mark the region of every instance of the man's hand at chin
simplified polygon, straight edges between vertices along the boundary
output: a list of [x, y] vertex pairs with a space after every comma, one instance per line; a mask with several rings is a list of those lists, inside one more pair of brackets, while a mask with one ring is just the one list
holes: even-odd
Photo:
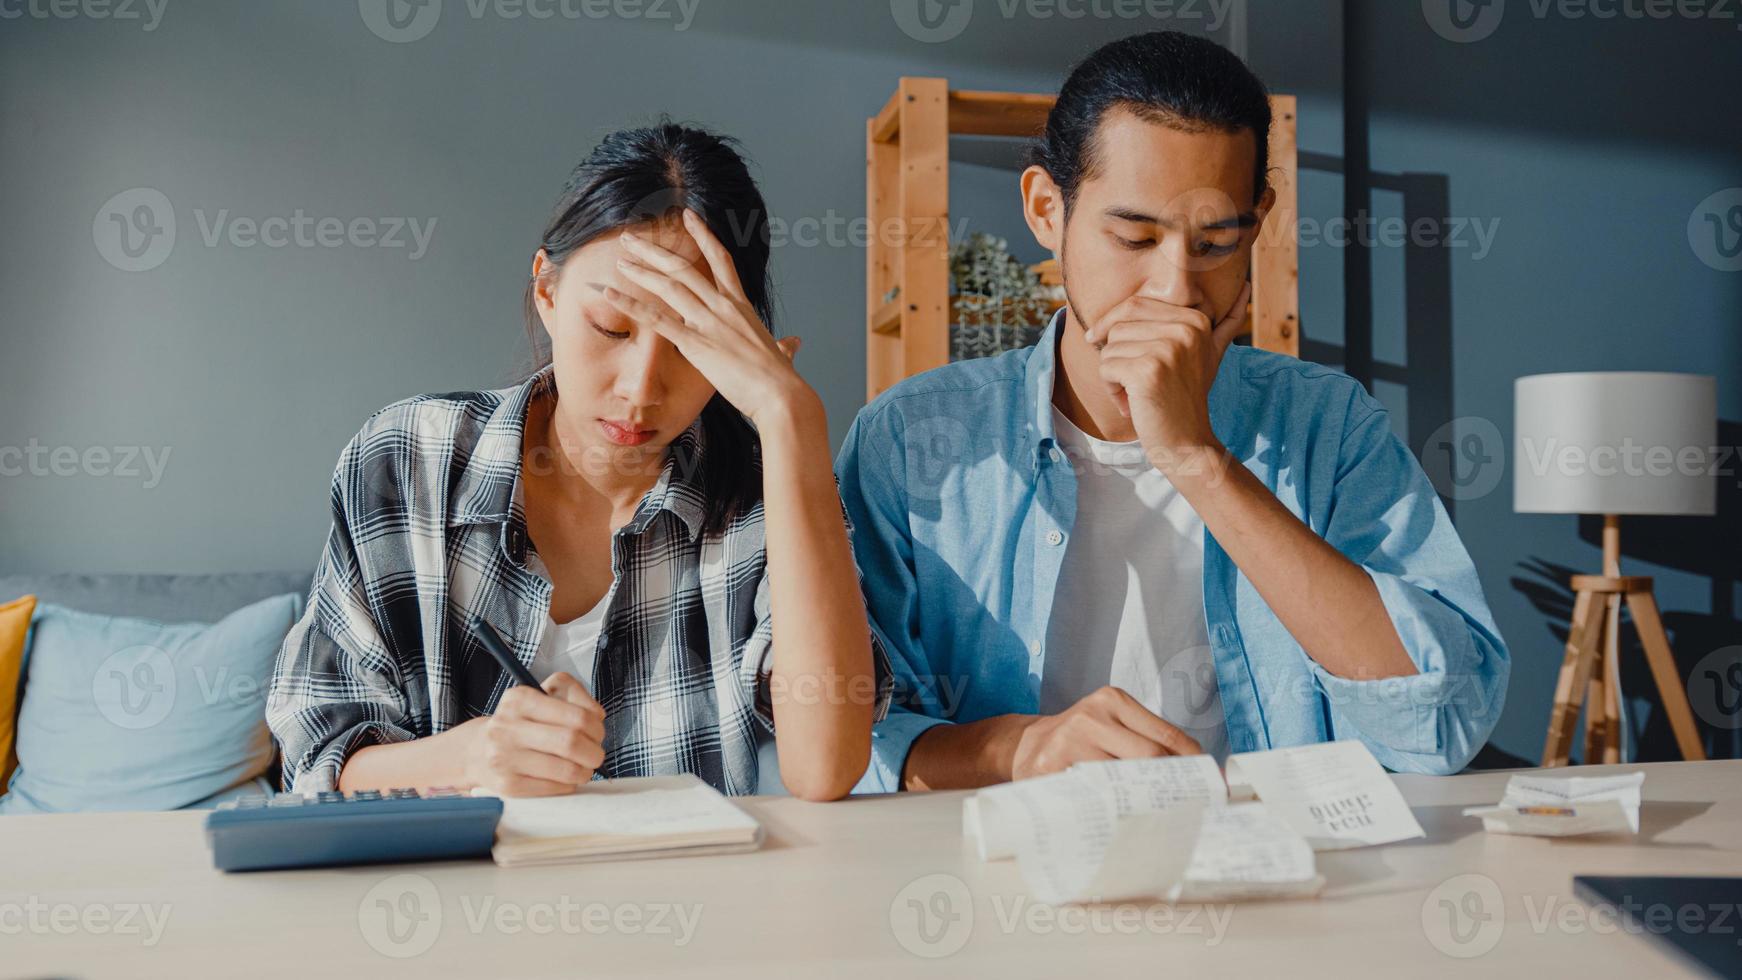
[[1208, 396], [1226, 349], [1246, 327], [1251, 286], [1247, 283], [1227, 313], [1217, 322], [1197, 309], [1179, 306], [1138, 294], [1114, 307], [1086, 331], [1085, 339], [1100, 351], [1100, 376], [1133, 426], [1153, 465], [1167, 474], [1181, 460], [1221, 449], [1209, 420]]

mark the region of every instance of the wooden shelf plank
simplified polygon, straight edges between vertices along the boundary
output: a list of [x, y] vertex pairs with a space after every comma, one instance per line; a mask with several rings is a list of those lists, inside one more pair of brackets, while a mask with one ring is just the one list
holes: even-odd
[[870, 131], [870, 138], [873, 142], [888, 143], [895, 139], [899, 132], [899, 105], [901, 94], [899, 87], [873, 119]]
[[1038, 136], [1044, 128], [1047, 116], [1056, 100], [1054, 96], [1042, 94], [959, 90], [949, 92], [949, 130], [952, 134], [1021, 137]]

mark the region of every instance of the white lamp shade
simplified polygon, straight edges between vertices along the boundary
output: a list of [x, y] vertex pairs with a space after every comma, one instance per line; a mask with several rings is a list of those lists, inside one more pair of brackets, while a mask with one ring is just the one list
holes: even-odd
[[1514, 506], [1517, 512], [1637, 515], [1713, 515], [1716, 509], [1716, 481], [1713, 461], [1717, 432], [1715, 379], [1710, 376], [1646, 372], [1550, 373], [1520, 378], [1515, 382]]

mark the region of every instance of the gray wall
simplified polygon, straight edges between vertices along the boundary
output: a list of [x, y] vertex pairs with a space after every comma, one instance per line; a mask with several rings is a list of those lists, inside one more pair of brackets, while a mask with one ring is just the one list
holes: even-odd
[[[687, 22], [675, 3], [661, 6], [674, 20], [505, 17], [494, 1], [448, 0], [425, 37], [393, 44], [372, 33], [361, 14], [380, 2], [170, 0], [157, 22], [24, 17], [0, 22], [0, 332], [0, 446], [34, 454], [1, 458], [0, 563], [4, 571], [214, 571], [311, 567], [324, 540], [326, 483], [339, 448], [373, 409], [409, 394], [509, 383], [526, 357], [518, 305], [534, 242], [566, 172], [604, 132], [667, 112], [740, 137], [779, 221], [843, 222], [863, 215], [863, 120], [884, 102], [900, 74], [943, 74], [962, 87], [1053, 90], [1070, 62], [1107, 39], [1154, 25], [1229, 37], [1232, 27], [1205, 2], [1187, 16], [1160, 20], [1008, 18], [986, 0], [959, 34], [932, 44], [904, 34], [886, 2], [702, 0]], [[774, 257], [784, 330], [806, 337], [800, 368], [825, 397], [837, 441], [863, 400], [863, 251], [839, 241], [782, 246]], [[295, 216], [410, 219], [429, 232], [427, 248], [367, 246], [236, 246], [234, 220]], [[99, 252], [112, 196], [136, 187], [162, 191], [176, 222], [174, 249], [148, 271], [121, 271]], [[956, 167], [955, 219], [1016, 235], [1014, 174], [991, 165]], [[1316, 15], [1303, 30], [1334, 51], [1336, 19]], [[1296, 77], [1337, 88], [1318, 61]]]

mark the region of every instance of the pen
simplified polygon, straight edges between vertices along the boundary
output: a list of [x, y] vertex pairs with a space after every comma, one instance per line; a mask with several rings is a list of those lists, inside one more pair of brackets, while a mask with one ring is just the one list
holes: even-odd
[[516, 683], [539, 689], [540, 685], [533, 676], [509, 649], [507, 645], [494, 628], [480, 617], [473, 617], [470, 625], [484, 647]]

